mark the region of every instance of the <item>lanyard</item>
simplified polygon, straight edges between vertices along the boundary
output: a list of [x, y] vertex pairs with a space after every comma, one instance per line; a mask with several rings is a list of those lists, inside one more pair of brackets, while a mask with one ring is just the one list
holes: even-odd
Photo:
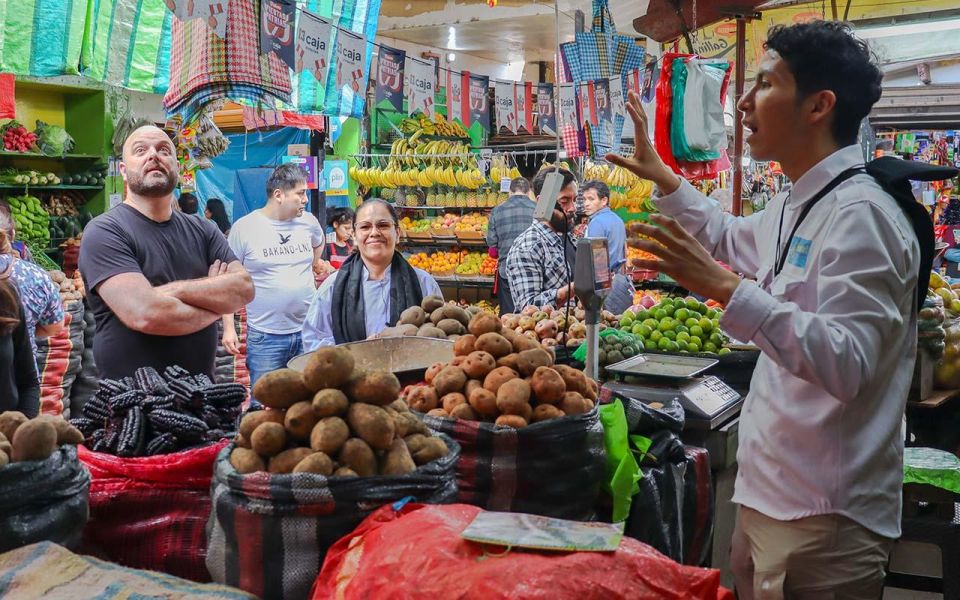
[[785, 264], [790, 246], [795, 235], [799, 227], [808, 215], [811, 209], [821, 200], [838, 186], [845, 181], [856, 174], [864, 172], [862, 168], [858, 167], [854, 167], [846, 170], [838, 175], [823, 188], [805, 205], [792, 229], [786, 244], [785, 252], [781, 253], [781, 238], [783, 226], [783, 222], [785, 210], [789, 196], [781, 208], [780, 221], [778, 230], [777, 247], [777, 260], [774, 272], [775, 276], [780, 274]]

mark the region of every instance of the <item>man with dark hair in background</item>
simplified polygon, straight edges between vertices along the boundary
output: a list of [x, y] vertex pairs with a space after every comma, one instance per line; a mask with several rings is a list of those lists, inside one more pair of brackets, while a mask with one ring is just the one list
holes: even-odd
[[185, 214], [192, 215], [198, 214], [198, 201], [195, 195], [188, 192], [183, 192], [177, 200], [180, 211]]
[[[239, 219], [232, 227], [228, 238], [231, 249], [250, 274], [256, 289], [256, 298], [247, 308], [248, 327], [246, 364], [249, 371], [251, 388], [263, 374], [286, 366], [290, 359], [302, 353], [301, 332], [308, 308], [316, 289], [312, 266], [320, 259], [324, 246], [324, 231], [317, 218], [305, 210], [307, 202], [307, 172], [295, 164], [287, 163], [276, 168], [268, 179], [266, 187], [267, 200], [265, 206]], [[223, 345], [230, 353], [239, 354], [239, 343], [232, 313], [223, 316]]]
[[490, 215], [486, 237], [489, 256], [498, 259], [497, 276], [497, 296], [501, 314], [513, 313], [515, 308], [511, 294], [509, 282], [505, 276], [505, 263], [510, 249], [516, 238], [532, 225], [536, 198], [532, 191], [530, 183], [526, 178], [518, 177], [510, 182], [510, 196], [507, 201], [495, 207]]
[[[534, 221], [512, 244], [506, 259], [504, 276], [510, 282], [512, 298], [515, 309], [521, 309], [528, 305], [562, 307], [572, 298], [572, 268], [569, 261], [573, 259], [569, 233], [572, 227], [578, 185], [575, 176], [568, 169], [558, 169], [562, 180], [562, 186], [549, 222]], [[547, 174], [555, 172], [555, 168], [541, 170], [533, 180], [533, 190], [539, 199]]]
[[583, 184], [581, 191], [585, 212], [589, 219], [586, 235], [590, 237], [605, 238], [608, 244], [609, 266], [612, 272], [619, 273], [626, 262], [626, 230], [623, 220], [610, 209], [610, 189], [604, 182], [592, 180]]
[[[881, 72], [872, 61], [866, 45], [843, 23], [817, 21], [771, 29], [753, 88], [738, 102], [754, 159], [778, 161], [794, 186], [776, 196], [763, 212], [745, 218], [728, 215], [665, 165], [645, 135], [637, 136], [635, 154], [628, 158], [611, 155], [607, 159], [658, 185], [660, 215], [651, 216], [654, 226], [636, 226], [637, 232], [653, 238], [634, 243], [660, 260], [634, 260], [635, 266], [665, 272], [690, 291], [716, 300], [727, 306], [720, 326], [735, 339], [752, 342], [762, 349], [741, 414], [738, 471], [733, 500], [739, 508], [730, 557], [740, 599], [820, 598], [875, 599], [882, 595], [885, 567], [893, 540], [900, 535], [904, 445], [901, 423], [913, 374], [917, 340], [917, 284], [921, 258], [919, 240], [903, 207], [863, 170], [863, 153], [857, 142], [859, 126], [881, 94]], [[627, 106], [638, 132], [648, 131], [640, 100], [631, 92]], [[719, 266], [714, 257], [756, 281], [743, 280]]]

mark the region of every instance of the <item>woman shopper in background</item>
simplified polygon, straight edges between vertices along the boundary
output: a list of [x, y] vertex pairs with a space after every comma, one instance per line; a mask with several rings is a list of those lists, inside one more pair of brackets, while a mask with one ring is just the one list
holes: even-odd
[[355, 213], [352, 209], [344, 207], [337, 207], [329, 210], [328, 223], [333, 232], [333, 237], [324, 247], [321, 259], [314, 266], [315, 275], [319, 284], [323, 281], [332, 273], [339, 269], [353, 251], [354, 247], [353, 240], [353, 224]]
[[229, 235], [231, 224], [226, 212], [225, 207], [221, 199], [212, 198], [207, 201], [204, 213], [206, 218], [213, 221], [224, 235]]

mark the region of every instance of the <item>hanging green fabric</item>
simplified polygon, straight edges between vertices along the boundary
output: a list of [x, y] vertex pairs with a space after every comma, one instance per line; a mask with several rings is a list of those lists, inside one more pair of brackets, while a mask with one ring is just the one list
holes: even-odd
[[162, 0], [89, 0], [81, 60], [84, 75], [107, 84], [137, 91], [161, 94], [165, 92], [169, 84], [171, 25], [173, 15]]
[[0, 71], [22, 76], [48, 77], [68, 74], [75, 75], [79, 73], [80, 54], [87, 8], [86, 0], [0, 0]]

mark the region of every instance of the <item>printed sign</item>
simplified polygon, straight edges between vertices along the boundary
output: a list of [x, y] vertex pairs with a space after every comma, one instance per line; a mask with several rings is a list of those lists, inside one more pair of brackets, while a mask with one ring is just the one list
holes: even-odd
[[487, 131], [490, 127], [490, 112], [487, 94], [489, 87], [489, 77], [475, 74], [469, 76], [468, 98], [469, 118], [469, 126], [478, 123]]
[[620, 77], [611, 77], [608, 82], [611, 111], [613, 116], [626, 116], [625, 97], [622, 84]]
[[266, 54], [272, 51], [286, 64], [291, 68], [295, 68], [295, 52], [294, 13], [295, 7], [294, 0], [262, 0], [260, 18], [261, 30], [260, 34], [261, 52]]
[[387, 100], [398, 113], [403, 107], [405, 51], [396, 49], [381, 45], [379, 50], [375, 97], [376, 105]]
[[536, 101], [540, 127], [541, 131], [548, 135], [556, 135], [557, 131], [556, 113], [554, 103], [554, 88], [553, 84], [547, 83], [542, 83], [537, 85]]
[[433, 63], [407, 56], [405, 66], [407, 85], [407, 96], [408, 102], [407, 113], [411, 115], [418, 111], [432, 119], [434, 116], [436, 84], [436, 74]]
[[294, 70], [299, 73], [305, 70], [312, 74], [318, 82], [326, 82], [329, 60], [329, 51], [332, 31], [330, 22], [304, 10], [300, 14], [297, 41], [297, 58]]
[[652, 101], [655, 94], [656, 84], [659, 77], [660, 70], [657, 68], [657, 63], [654, 62], [647, 65], [644, 70], [642, 86], [642, 98], [643, 102], [648, 103]]
[[593, 124], [608, 123], [612, 121], [612, 111], [609, 84], [609, 79], [599, 79], [592, 82], [593, 99], [596, 107], [596, 122]]
[[334, 160], [326, 159], [323, 165], [323, 191], [329, 196], [343, 196], [348, 195], [349, 188], [348, 173], [348, 166], [346, 160]]
[[633, 91], [638, 95], [642, 95], [645, 69], [638, 68], [630, 71], [626, 74], [627, 88], [624, 92], [624, 100], [627, 96], [627, 92]]
[[560, 84], [559, 89], [560, 120], [563, 125], [568, 126], [578, 126], [577, 111], [577, 103], [576, 92], [573, 83], [569, 84]]
[[533, 134], [533, 109], [532, 82], [521, 82], [516, 85], [516, 100], [518, 121], [518, 125], [523, 128], [529, 133]]
[[468, 74], [465, 78], [462, 74], [457, 73], [452, 70], [446, 70], [446, 92], [448, 121], [459, 120], [463, 123], [463, 105], [464, 81], [468, 79]]
[[495, 86], [496, 118], [498, 129], [505, 127], [513, 133], [517, 133], [518, 127], [515, 84], [511, 82], [496, 81]]
[[307, 185], [308, 189], [317, 189], [318, 185], [317, 175], [318, 167], [318, 162], [317, 157], [311, 156], [288, 155], [281, 158], [281, 164], [293, 163], [299, 166], [307, 172]]
[[348, 85], [354, 93], [361, 93], [361, 85], [364, 81], [366, 42], [364, 37], [344, 29], [337, 29], [336, 85], [339, 90]]

